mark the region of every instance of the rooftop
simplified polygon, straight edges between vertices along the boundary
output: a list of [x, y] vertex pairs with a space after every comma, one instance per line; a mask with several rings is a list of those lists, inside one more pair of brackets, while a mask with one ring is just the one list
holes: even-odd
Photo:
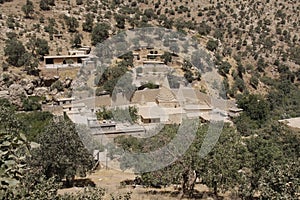
[[300, 117], [295, 117], [297, 118], [292, 118], [280, 120], [278, 121], [281, 122], [286, 123], [287, 125], [291, 127], [300, 129]]

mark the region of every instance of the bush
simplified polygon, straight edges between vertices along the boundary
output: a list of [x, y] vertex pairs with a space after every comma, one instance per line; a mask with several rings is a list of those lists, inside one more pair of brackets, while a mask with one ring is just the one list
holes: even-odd
[[64, 90], [62, 82], [59, 80], [57, 80], [57, 81], [53, 83], [50, 87], [51, 90], [57, 89], [59, 91], [63, 91]]
[[27, 97], [29, 98], [25, 98], [23, 101], [23, 110], [26, 111], [32, 111], [41, 110], [41, 104], [39, 102], [39, 97]]
[[6, 45], [4, 48], [4, 52], [6, 57], [7, 55], [7, 62], [12, 65], [16, 67], [18, 67], [22, 66], [26, 63], [28, 62], [29, 56], [24, 46], [20, 41], [15, 38], [13, 38], [6, 41]]
[[94, 47], [97, 43], [101, 43], [102, 42], [109, 37], [109, 32], [108, 32], [110, 28], [110, 26], [108, 24], [104, 23], [97, 23], [93, 29], [92, 34], [91, 32], [92, 36], [91, 34], [92, 45], [94, 45]]
[[258, 89], [257, 88], [259, 82], [259, 78], [258, 80], [257, 76], [253, 75], [250, 80], [250, 84], [254, 89]]
[[222, 61], [220, 67], [219, 65], [218, 70], [219, 74], [225, 77], [227, 76], [227, 73], [228, 75], [231, 68], [232, 67], [230, 63], [226, 61]]
[[207, 43], [206, 48], [211, 51], [215, 51], [217, 49], [218, 45], [218, 41], [216, 40], [210, 39]]

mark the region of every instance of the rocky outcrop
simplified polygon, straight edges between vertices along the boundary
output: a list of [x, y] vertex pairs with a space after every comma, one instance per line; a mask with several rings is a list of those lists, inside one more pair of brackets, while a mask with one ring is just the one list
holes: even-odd
[[34, 95], [39, 96], [45, 96], [49, 93], [49, 89], [46, 87], [38, 87], [34, 88], [34, 92], [33, 90]]
[[59, 77], [57, 76], [53, 76], [55, 77], [41, 77], [42, 85], [46, 87], [50, 87], [52, 84], [58, 80], [59, 80]]
[[19, 84], [13, 84], [8, 88], [9, 96], [9, 100], [15, 105], [19, 108], [22, 108], [23, 102], [22, 102], [24, 98], [27, 98], [27, 94], [24, 88]]

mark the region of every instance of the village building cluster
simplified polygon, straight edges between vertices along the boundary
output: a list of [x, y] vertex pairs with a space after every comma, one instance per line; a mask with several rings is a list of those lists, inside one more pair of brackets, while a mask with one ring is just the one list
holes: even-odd
[[[138, 88], [146, 83], [151, 83], [159, 86], [153, 89], [145, 88], [141, 90], [136, 90], [129, 99], [121, 93], [116, 94], [114, 98], [106, 94], [81, 99], [77, 99], [73, 97], [67, 98], [56, 99], [57, 105], [63, 108], [63, 112], [75, 123], [80, 124], [85, 124], [93, 130], [95, 135], [99, 135], [104, 134], [108, 135], [131, 134], [144, 134], [149, 130], [160, 124], [181, 124], [183, 120], [193, 119], [197, 118], [202, 123], [214, 120], [220, 120], [230, 123], [230, 117], [238, 115], [242, 110], [236, 107], [235, 103], [231, 101], [219, 99], [218, 101], [212, 100], [210, 96], [193, 87], [187, 85], [182, 81], [178, 83], [178, 87], [170, 86], [168, 75], [174, 73], [174, 68], [168, 66], [161, 60], [162, 52], [151, 50], [145, 50], [149, 52], [143, 56], [138, 52], [133, 53], [138, 65], [132, 69], [132, 84]], [[96, 112], [104, 107], [107, 109], [125, 108], [133, 105], [137, 110], [138, 120], [136, 124], [121, 123], [110, 120], [99, 121], [96, 117]], [[83, 61], [89, 60], [89, 55], [90, 49], [83, 47], [83, 49], [68, 52], [71, 55], [63, 56], [51, 56], [45, 57], [45, 67], [66, 67], [66, 60], [73, 59], [73, 66], [84, 66]]]

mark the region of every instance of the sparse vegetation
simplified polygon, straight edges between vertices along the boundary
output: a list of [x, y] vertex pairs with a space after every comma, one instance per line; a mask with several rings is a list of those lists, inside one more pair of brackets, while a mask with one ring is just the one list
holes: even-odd
[[[148, 173], [141, 173], [140, 184], [149, 187], [158, 187], [181, 184], [181, 189], [174, 195], [180, 193], [186, 198], [202, 198], [227, 199], [299, 199], [299, 132], [279, 123], [277, 120], [300, 116], [299, 104], [300, 94], [299, 90], [300, 76], [299, 2], [294, 0], [236, 1], [213, 0], [200, 2], [195, 0], [178, 1], [118, 0], [109, 1], [83, 0], [69, 1], [42, 0], [34, 1], [0, 0], [1, 9], [0, 18], [0, 27], [2, 34], [0, 42], [4, 50], [0, 51], [1, 63], [0, 88], [4, 95], [8, 92], [10, 101], [15, 101], [13, 105], [8, 101], [0, 98], [1, 168], [1, 199], [120, 199], [127, 200], [131, 198], [130, 193], [122, 195], [109, 194], [102, 188], [89, 188], [80, 193], [57, 195], [64, 177], [71, 186], [75, 174], [84, 175], [94, 166], [91, 155], [78, 138], [74, 124], [65, 119], [55, 119], [51, 113], [41, 112], [42, 102], [51, 104], [55, 98], [61, 95], [71, 96], [72, 88], [71, 79], [63, 80], [65, 74], [57, 68], [55, 72], [49, 73], [56, 78], [47, 77], [43, 67], [43, 57], [47, 55], [65, 55], [69, 51], [84, 46], [95, 46], [121, 31], [136, 28], [158, 26], [180, 32], [186, 37], [191, 37], [198, 41], [198, 45], [207, 49], [223, 81], [224, 90], [220, 96], [234, 100], [243, 111], [238, 117], [234, 117], [232, 128], [226, 123], [219, 141], [207, 157], [200, 159], [197, 154], [205, 136], [207, 124], [201, 125], [197, 131], [195, 140], [186, 153], [179, 156], [175, 162], [165, 168]], [[113, 100], [120, 91], [128, 100], [137, 88], [133, 85], [130, 70], [135, 67], [135, 59], [132, 52], [119, 57], [105, 70], [96, 72], [96, 95], [110, 94]], [[192, 55], [192, 62], [176, 57], [180, 49], [171, 43], [171, 53], [165, 51], [159, 60], [180, 72], [181, 76], [167, 75], [171, 89], [178, 89], [181, 84], [187, 84], [183, 78], [203, 92], [202, 74], [193, 68], [192, 63], [200, 62], [199, 55]], [[178, 125], [166, 125], [157, 135], [145, 139], [123, 136], [115, 138], [115, 142], [129, 152], [147, 152], [164, 146], [175, 137]], [[103, 108], [97, 112], [97, 119], [136, 123], [138, 119], [136, 106], [125, 109], [111, 109]], [[208, 193], [195, 192], [194, 174], [210, 189]], [[120, 167], [135, 169], [138, 165], [131, 159], [123, 159]], [[138, 89], [154, 89], [160, 86], [148, 82]], [[11, 96], [15, 92], [19, 92], [21, 97], [19, 102]], [[75, 61], [68, 59], [63, 62], [70, 67]], [[30, 142], [37, 142], [39, 147], [30, 147]], [[191, 44], [185, 44], [184, 49], [186, 53]], [[142, 76], [142, 68], [137, 68], [136, 72]], [[141, 55], [136, 62], [140, 62], [145, 58]], [[167, 46], [170, 42], [165, 40], [161, 42]], [[218, 83], [214, 83], [213, 88], [219, 88]], [[35, 96], [36, 90], [41, 94]], [[15, 109], [22, 110], [16, 114]], [[173, 196], [162, 194], [167, 198]], [[21, 78], [24, 83], [21, 88]]]

